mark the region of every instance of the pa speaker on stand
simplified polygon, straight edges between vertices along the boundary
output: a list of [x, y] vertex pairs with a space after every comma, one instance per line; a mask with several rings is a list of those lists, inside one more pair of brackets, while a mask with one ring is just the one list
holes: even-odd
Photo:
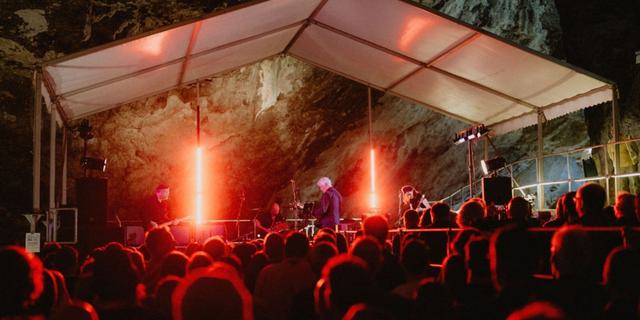
[[506, 205], [510, 201], [512, 197], [511, 184], [511, 177], [495, 176], [497, 177], [486, 177], [482, 178], [482, 189], [483, 199], [487, 204], [502, 205]]

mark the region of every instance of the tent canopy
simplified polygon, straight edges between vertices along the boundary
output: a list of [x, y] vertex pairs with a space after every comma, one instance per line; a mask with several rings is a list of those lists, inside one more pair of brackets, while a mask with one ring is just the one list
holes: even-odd
[[613, 99], [613, 83], [605, 79], [517, 45], [435, 11], [401, 0], [262, 0], [240, 5], [196, 21], [175, 25], [47, 62], [43, 65], [44, 93], [48, 106], [55, 104], [64, 120], [74, 120], [222, 73], [281, 54], [287, 54], [306, 62], [383, 91], [418, 103], [436, 111], [471, 124], [486, 124], [499, 134], [535, 124], [541, 111], [547, 120]]

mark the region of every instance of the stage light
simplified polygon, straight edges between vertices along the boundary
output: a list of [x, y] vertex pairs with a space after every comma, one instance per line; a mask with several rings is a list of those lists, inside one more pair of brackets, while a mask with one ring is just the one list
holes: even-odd
[[88, 157], [84, 157], [82, 158], [81, 159], [81, 167], [85, 169], [95, 170], [99, 170], [103, 172], [107, 171], [106, 170], [107, 163], [107, 159], [97, 158]]
[[201, 147], [197, 147], [196, 152], [196, 194], [196, 218], [195, 220], [197, 224], [201, 224], [203, 222], [202, 211], [203, 211], [202, 204], [203, 200], [202, 175], [202, 156], [203, 158]]
[[374, 148], [370, 149], [370, 178], [371, 186], [370, 203], [370, 207], [375, 210], [378, 206], [378, 204], [377, 197], [375, 189], [375, 153]]
[[506, 160], [502, 157], [498, 157], [493, 159], [487, 160], [481, 160], [481, 165], [484, 175], [488, 175], [502, 168], [506, 165]]
[[469, 141], [474, 139], [478, 139], [486, 134], [490, 131], [483, 125], [478, 125], [473, 127], [462, 130], [456, 133], [453, 140], [454, 144], [460, 144], [466, 141]]

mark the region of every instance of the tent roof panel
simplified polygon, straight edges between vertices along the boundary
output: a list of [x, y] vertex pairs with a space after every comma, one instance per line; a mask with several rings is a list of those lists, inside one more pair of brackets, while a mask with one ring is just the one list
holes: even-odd
[[189, 62], [189, 66], [185, 75], [185, 83], [222, 72], [234, 69], [252, 62], [256, 62], [270, 56], [280, 53], [294, 36], [301, 26], [294, 27], [270, 34], [264, 37], [212, 52], [207, 54], [195, 56]]
[[138, 97], [147, 95], [160, 89], [169, 89], [175, 86], [181, 68], [181, 64], [175, 63], [150, 72], [143, 73], [105, 86], [99, 87], [79, 93], [68, 98], [63, 98], [64, 104], [68, 109], [67, 115], [73, 118], [81, 117], [101, 111], [108, 107], [118, 105], [123, 101], [130, 101]]
[[378, 44], [384, 47], [401, 53], [423, 62], [429, 61], [458, 42], [474, 33], [474, 31], [425, 10], [418, 10], [409, 4], [398, 1], [371, 0], [367, 1], [355, 0], [329, 0], [316, 17], [318, 21], [356, 36]]
[[517, 104], [507, 99], [495, 95], [477, 88], [469, 84], [451, 78], [441, 73], [427, 69], [423, 69], [407, 80], [399, 84], [393, 91], [405, 96], [414, 97], [418, 100], [428, 105], [437, 106], [441, 106], [445, 109], [451, 109], [443, 106], [447, 106], [455, 105], [456, 114], [460, 114], [469, 119], [473, 119], [477, 123], [491, 124], [503, 119], [503, 113], [514, 113], [531, 111], [531, 109], [525, 106]]
[[543, 112], [548, 119], [613, 99], [613, 83], [588, 72], [522, 47], [435, 11], [404, 0], [256, 0], [192, 22], [166, 27], [154, 33], [144, 34], [45, 63], [43, 67], [47, 104], [58, 103], [67, 119], [74, 119], [201, 79], [282, 53], [288, 53], [302, 60], [365, 84], [423, 104], [441, 113], [467, 122], [493, 125], [496, 132], [503, 133], [536, 123], [538, 112]]
[[378, 50], [315, 25], [310, 25], [304, 30], [290, 50], [294, 54], [309, 60], [319, 65], [350, 75], [379, 87], [386, 87], [417, 67], [415, 64]]
[[559, 97], [557, 93], [575, 95], [606, 84], [603, 82], [579, 73], [572, 69], [531, 54], [490, 37], [482, 35], [458, 50], [439, 60], [434, 66], [475, 82], [480, 83], [537, 106], [541, 107], [557, 101]]
[[276, 1], [266, 1], [246, 8], [242, 10], [233, 11], [223, 15], [216, 16], [206, 19], [202, 22], [197, 41], [192, 52], [196, 53], [256, 35], [270, 30], [274, 30], [292, 24], [306, 20], [322, 0], [278, 0]]
[[121, 45], [112, 47], [46, 67], [47, 71], [55, 83], [57, 94], [67, 94], [84, 88], [88, 85], [105, 81], [179, 59], [185, 55], [194, 25], [187, 25], [128, 42]]

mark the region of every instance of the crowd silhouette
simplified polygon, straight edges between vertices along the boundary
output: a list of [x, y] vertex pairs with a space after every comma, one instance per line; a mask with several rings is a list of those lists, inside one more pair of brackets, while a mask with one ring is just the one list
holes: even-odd
[[445, 203], [437, 203], [421, 216], [416, 211], [406, 210], [400, 232], [391, 232], [386, 218], [381, 215], [366, 216], [358, 233], [349, 235], [330, 229], [321, 229], [311, 238], [299, 231], [270, 232], [264, 239], [233, 243], [218, 236], [178, 249], [168, 228], [154, 228], [146, 234], [144, 245], [134, 248], [113, 242], [94, 249], [83, 257], [70, 245], [47, 244], [37, 256], [16, 245], [0, 247], [0, 319], [175, 319], [179, 320], [210, 319], [497, 319], [639, 319], [640, 289], [640, 240], [634, 227], [639, 226], [640, 209], [637, 196], [621, 192], [612, 207], [605, 207], [606, 193], [601, 185], [589, 183], [557, 200], [556, 217], [546, 222], [534, 217], [529, 203], [521, 197], [512, 198], [502, 216], [496, 214], [495, 208], [476, 198], [465, 201], [456, 216]]

